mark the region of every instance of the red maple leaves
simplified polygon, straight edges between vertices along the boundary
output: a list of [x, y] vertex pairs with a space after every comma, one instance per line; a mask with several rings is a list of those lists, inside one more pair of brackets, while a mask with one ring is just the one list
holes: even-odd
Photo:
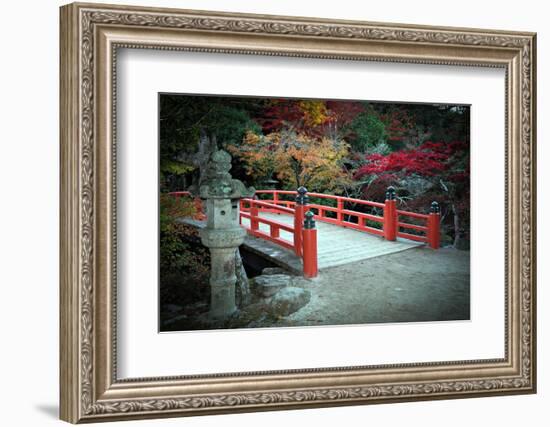
[[413, 149], [396, 151], [387, 155], [373, 154], [366, 156], [367, 164], [358, 169], [354, 176], [355, 180], [367, 175], [385, 175], [398, 173], [405, 176], [418, 175], [429, 177], [440, 175], [444, 172], [449, 173], [448, 179], [455, 181], [461, 181], [469, 178], [469, 165], [465, 165], [465, 170], [454, 170], [456, 166], [456, 162], [460, 162], [468, 153], [468, 144], [461, 141], [456, 141], [448, 143], [428, 141]]

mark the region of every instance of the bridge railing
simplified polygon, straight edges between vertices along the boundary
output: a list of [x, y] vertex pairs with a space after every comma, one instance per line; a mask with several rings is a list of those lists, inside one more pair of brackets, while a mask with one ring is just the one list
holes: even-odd
[[[303, 266], [304, 276], [310, 278], [316, 277], [318, 273], [317, 262], [317, 240], [315, 224], [312, 212], [306, 213], [303, 205], [295, 201], [289, 204], [292, 208], [255, 199], [245, 198], [240, 201], [239, 223], [252, 235], [270, 241], [293, 251], [303, 259]], [[260, 216], [260, 212], [282, 213], [294, 216], [294, 224], [290, 225]], [[206, 214], [203, 209], [201, 198], [194, 197], [194, 202], [197, 212], [194, 219], [206, 220]], [[177, 191], [168, 193], [177, 199], [184, 197], [193, 197], [190, 191]], [[292, 237], [292, 241], [281, 237], [281, 230], [288, 232]], [[259, 224], [266, 224], [269, 228], [269, 232], [262, 231]], [[249, 220], [249, 225], [242, 224], [243, 217]]]
[[[439, 208], [436, 202], [433, 203], [430, 214], [423, 214], [396, 209], [395, 190], [394, 190], [391, 186], [386, 193], [386, 199], [384, 203], [340, 196], [317, 193], [307, 193], [309, 200], [307, 208], [314, 211], [316, 220], [362, 231], [381, 236], [390, 241], [395, 241], [397, 237], [420, 242], [427, 243], [432, 249], [438, 249], [440, 244], [440, 232], [439, 228], [440, 218]], [[265, 202], [291, 209], [296, 205], [296, 201], [285, 199], [285, 196], [296, 196], [298, 191], [274, 190], [257, 190], [256, 195], [270, 195], [271, 199], [264, 199]], [[382, 215], [377, 215], [345, 208], [351, 204], [377, 208], [382, 211]], [[336, 206], [329, 206], [311, 202], [311, 199], [327, 199], [335, 201]], [[423, 225], [405, 222], [407, 218], [412, 218]], [[276, 210], [267, 210], [272, 213]], [[408, 231], [414, 230], [415, 234]]]
[[[286, 248], [294, 251], [303, 261], [303, 266], [304, 276], [311, 278], [317, 276], [317, 240], [315, 224], [312, 211], [305, 213], [305, 205], [297, 201], [293, 202], [293, 208], [283, 206], [265, 201], [255, 199], [245, 198], [240, 201], [239, 223], [252, 235], [272, 242]], [[260, 216], [260, 212], [280, 213], [292, 215], [294, 219], [293, 225], [286, 224], [278, 221]], [[292, 241], [286, 239], [281, 236], [281, 230], [285, 231], [291, 235]], [[260, 228], [260, 224], [268, 225], [269, 233]], [[243, 218], [249, 221], [249, 225], [243, 224]]]
[[[345, 203], [351, 203], [383, 209], [385, 205], [382, 203], [340, 196], [317, 193], [306, 193], [309, 198], [307, 207], [315, 212], [315, 220], [357, 229], [379, 235], [383, 235], [383, 231], [368, 224], [368, 220], [382, 225], [384, 221], [383, 217], [353, 210], [345, 208]], [[296, 196], [297, 191], [265, 190], [258, 190], [255, 194], [265, 194], [272, 195], [272, 198], [266, 201], [288, 207], [294, 206], [296, 202], [290, 200], [286, 200], [280, 197], [286, 195]], [[336, 207], [312, 202], [311, 199], [323, 199], [334, 200], [336, 203]], [[357, 222], [350, 221], [354, 217]], [[328, 215], [333, 212], [333, 216]]]
[[[294, 236], [294, 226], [260, 216], [260, 212], [283, 213], [294, 216], [296, 210], [263, 201], [246, 198], [241, 200], [240, 205], [240, 224], [249, 230], [250, 234], [273, 242], [288, 249], [295, 250], [295, 244], [294, 239], [291, 241], [284, 238], [280, 235], [281, 230], [285, 231]], [[260, 229], [260, 224], [265, 224], [270, 228], [268, 233]], [[249, 226], [243, 224], [243, 218], [249, 220]]]

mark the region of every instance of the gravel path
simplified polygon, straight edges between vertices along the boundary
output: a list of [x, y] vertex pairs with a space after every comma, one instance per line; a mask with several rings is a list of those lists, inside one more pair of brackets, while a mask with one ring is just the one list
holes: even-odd
[[422, 247], [323, 270], [317, 279], [310, 281], [296, 278], [295, 285], [310, 290], [312, 295], [310, 302], [300, 310], [286, 318], [281, 319], [271, 326], [297, 326], [351, 324], [424, 321], [467, 320], [470, 315], [470, 299], [469, 252], [446, 248], [435, 251]]
[[287, 317], [274, 317], [268, 314], [268, 303], [256, 297], [256, 301], [242, 309], [237, 316], [219, 324], [206, 321], [208, 303], [203, 301], [198, 309], [176, 317], [162, 330], [200, 330], [209, 329], [336, 325], [378, 323], [460, 320], [468, 320], [470, 316], [470, 252], [447, 248], [435, 251], [425, 247], [419, 247], [400, 252], [325, 269], [320, 272], [318, 278], [309, 281], [299, 276], [291, 277], [291, 285], [309, 290], [311, 294], [310, 301], [300, 309]]

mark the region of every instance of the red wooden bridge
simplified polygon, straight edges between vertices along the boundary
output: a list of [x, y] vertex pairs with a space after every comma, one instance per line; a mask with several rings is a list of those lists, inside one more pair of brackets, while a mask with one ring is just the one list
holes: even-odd
[[[440, 215], [438, 203], [432, 202], [429, 215], [396, 209], [395, 190], [391, 186], [386, 193], [386, 199], [384, 203], [319, 193], [309, 193], [302, 187], [295, 191], [269, 190], [257, 190], [254, 198], [243, 198], [240, 203], [239, 221], [250, 235], [291, 251], [302, 260], [303, 274], [307, 277], [316, 277], [320, 268], [341, 264], [341, 260], [354, 261], [406, 249], [424, 244], [434, 249], [438, 249], [440, 244]], [[189, 192], [173, 192], [173, 196], [190, 196]], [[378, 236], [374, 241], [371, 236]]]

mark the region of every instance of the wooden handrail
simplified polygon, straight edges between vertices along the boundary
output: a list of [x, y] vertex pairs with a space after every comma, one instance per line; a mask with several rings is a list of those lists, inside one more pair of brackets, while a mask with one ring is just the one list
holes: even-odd
[[259, 206], [268, 208], [282, 212], [292, 214], [294, 213], [294, 209], [288, 208], [283, 207], [273, 203], [271, 203], [264, 201], [247, 198], [243, 198], [241, 201], [241, 207], [243, 203], [247, 203], [251, 205], [252, 206]]
[[429, 227], [424, 226], [420, 226], [418, 225], [400, 222], [398, 222], [398, 226], [402, 228], [412, 229], [415, 230], [420, 231], [427, 232], [428, 228]]
[[[353, 198], [342, 196], [318, 193], [309, 193], [308, 191], [307, 195], [311, 198], [329, 199], [336, 200], [341, 200], [344, 202], [354, 203], [359, 204], [371, 206], [373, 207], [384, 208], [384, 203], [377, 202], [360, 199]], [[257, 190], [255, 194], [271, 194], [294, 195], [294, 197], [297, 193], [296, 191], [282, 190]]]
[[[257, 222], [268, 224], [266, 225], [271, 225], [275, 226], [281, 230], [287, 231], [291, 233], [295, 232], [294, 231], [294, 228], [288, 224], [284, 223], [278, 221], [265, 218], [259, 217]], [[240, 215], [244, 218], [248, 218], [249, 219], [253, 216], [249, 213], [244, 212]]]
[[[383, 209], [386, 204], [377, 202], [327, 194], [315, 193], [307, 193], [309, 199], [313, 198], [334, 200], [338, 203], [336, 207], [323, 205], [315, 203], [308, 203], [307, 208], [316, 211], [315, 220], [330, 223], [344, 227], [352, 228], [378, 235], [382, 235], [382, 230], [371, 226], [367, 225], [366, 221], [371, 221], [376, 223], [383, 224], [385, 219], [382, 216], [374, 215], [345, 208], [345, 203], [350, 203], [363, 205]], [[271, 194], [273, 199], [261, 201], [279, 205], [284, 203], [287, 207], [296, 205], [294, 201], [282, 200], [278, 196], [283, 195], [297, 196], [297, 191], [281, 190], [257, 190], [256, 194]], [[336, 219], [326, 215], [327, 211], [336, 214]], [[357, 222], [350, 221], [352, 218], [356, 218]]]
[[406, 216], [414, 218], [422, 219], [427, 220], [429, 216], [430, 215], [405, 211], [401, 210], [397, 210], [397, 214], [399, 215]]
[[289, 190], [256, 190], [255, 194], [270, 194], [275, 193], [289, 195], [296, 195], [297, 193], [297, 191]]
[[[278, 204], [249, 198], [245, 198], [240, 200], [240, 207], [239, 222], [243, 227], [242, 220], [244, 217], [250, 221], [250, 226], [244, 226], [251, 235], [267, 240], [294, 251], [296, 255], [302, 258], [307, 257], [311, 258], [313, 255], [311, 245], [304, 251], [302, 236], [302, 224], [304, 220], [304, 214], [303, 205], [294, 204], [295, 208], [283, 207]], [[260, 217], [260, 211], [267, 212], [273, 212], [287, 214], [294, 216], [294, 222], [292, 226], [278, 221]], [[285, 231], [292, 234], [293, 238], [292, 242], [282, 238], [280, 235], [281, 230]], [[260, 224], [265, 224], [269, 226], [269, 234], [260, 229]], [[311, 271], [307, 271], [307, 277], [313, 277]], [[316, 258], [316, 248], [314, 257]]]
[[[312, 209], [316, 212], [315, 220], [355, 229], [382, 236], [389, 240], [394, 240], [398, 237], [427, 243], [434, 248], [439, 247], [439, 213], [436, 219], [431, 219], [433, 214], [424, 214], [401, 210], [397, 210], [395, 200], [387, 200], [383, 203], [335, 195], [318, 193], [306, 193], [310, 199], [325, 199], [337, 201], [337, 206], [327, 206], [312, 202], [307, 205], [308, 209]], [[262, 200], [262, 203], [271, 203], [270, 209], [277, 210], [274, 206], [284, 205], [288, 210], [295, 206], [295, 202], [291, 200], [281, 200], [279, 196], [296, 196], [298, 191], [284, 190], [256, 190], [257, 195], [273, 195], [271, 200]], [[380, 216], [345, 208], [346, 203], [382, 209], [384, 215]], [[412, 224], [399, 220], [400, 216], [425, 221], [425, 225]], [[368, 225], [367, 221], [383, 225], [381, 229]], [[402, 231], [401, 229], [413, 230], [422, 234], [413, 234]], [[330, 213], [335, 214], [335, 218], [326, 214]], [[356, 218], [356, 222], [350, 220]]]

